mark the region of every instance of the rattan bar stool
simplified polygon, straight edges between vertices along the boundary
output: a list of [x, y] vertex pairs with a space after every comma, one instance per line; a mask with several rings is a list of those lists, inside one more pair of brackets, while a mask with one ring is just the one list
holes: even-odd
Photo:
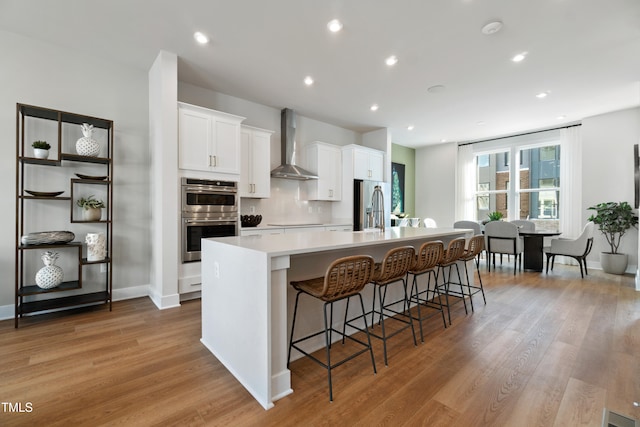
[[[288, 368], [291, 360], [291, 350], [294, 348], [328, 370], [329, 400], [333, 401], [331, 370], [336, 367], [366, 352], [370, 353], [374, 374], [377, 372], [370, 338], [366, 322], [366, 313], [360, 292], [372, 277], [374, 266], [374, 261], [372, 257], [364, 255], [357, 255], [338, 259], [331, 263], [327, 269], [326, 274], [322, 277], [299, 281], [292, 281], [291, 285], [298, 291], [296, 297], [287, 362]], [[301, 294], [306, 294], [323, 301], [324, 329], [308, 336], [294, 340], [294, 333], [299, 299]], [[355, 296], [359, 297], [362, 314], [352, 320], [363, 319], [364, 323], [364, 329], [351, 326], [366, 333], [367, 342], [345, 334], [345, 330], [340, 331], [333, 328], [333, 303], [347, 298], [347, 305], [350, 298]], [[337, 362], [331, 363], [331, 335], [333, 331], [343, 336], [343, 345], [346, 338], [360, 345], [364, 348]], [[301, 348], [298, 344], [321, 334], [325, 334], [326, 358], [326, 363]], [[327, 317], [327, 305], [330, 310], [330, 318]]]
[[[409, 305], [406, 280], [407, 274], [415, 262], [415, 249], [411, 246], [404, 246], [389, 250], [385, 255], [381, 263], [376, 263], [371, 283], [375, 286], [371, 313], [372, 323], [372, 329], [374, 326], [374, 318], [375, 314], [379, 314], [379, 323], [381, 326], [381, 335], [371, 332], [370, 335], [383, 341], [384, 358], [385, 366], [388, 366], [387, 347], [387, 340], [408, 328], [411, 328], [414, 345], [417, 345], [412, 317], [407, 311]], [[392, 302], [385, 303], [387, 286], [394, 283], [402, 283], [404, 295], [403, 299]], [[385, 318], [406, 324], [390, 334], [386, 334], [385, 323]], [[404, 311], [399, 311], [391, 307], [401, 303]], [[379, 309], [376, 309], [376, 289], [379, 299]], [[384, 294], [381, 292], [384, 288]]]
[[[472, 296], [480, 292], [482, 293], [483, 300], [486, 306], [486, 300], [479, 268], [479, 255], [484, 249], [484, 235], [477, 235], [469, 240], [467, 247], [459, 259], [459, 260], [464, 262], [468, 292], [472, 313], [474, 309]], [[469, 261], [473, 261], [476, 267], [477, 275], [478, 273], [479, 286], [471, 285], [469, 278], [467, 263]]]
[[[437, 272], [438, 264], [441, 260], [444, 252], [444, 245], [442, 241], [430, 241], [422, 244], [416, 256], [416, 261], [414, 265], [407, 273], [413, 277], [410, 293], [410, 303], [416, 303], [421, 340], [424, 343], [422, 322], [423, 322], [421, 307], [435, 310], [435, 312], [424, 318], [428, 318], [440, 312], [445, 329], [447, 327], [443, 309], [442, 299], [437, 284], [438, 277]], [[427, 274], [427, 282], [426, 289], [421, 291], [418, 285], [418, 277]], [[430, 283], [433, 277], [433, 285]]]
[[[469, 313], [468, 312], [464, 296], [463, 286], [457, 262], [465, 251], [465, 238], [458, 238], [450, 241], [448, 245], [447, 249], [444, 253], [442, 258], [438, 264], [438, 276], [442, 273], [443, 282], [438, 285], [441, 292], [445, 294], [445, 305], [447, 308], [447, 313], [450, 326], [451, 324], [451, 315], [450, 310], [451, 304], [449, 300], [449, 295], [460, 297], [464, 305], [465, 313]], [[455, 266], [458, 278], [458, 282], [451, 282], [452, 269]], [[460, 285], [460, 292], [451, 289], [451, 285]], [[448, 274], [445, 276], [445, 271], [448, 267]]]

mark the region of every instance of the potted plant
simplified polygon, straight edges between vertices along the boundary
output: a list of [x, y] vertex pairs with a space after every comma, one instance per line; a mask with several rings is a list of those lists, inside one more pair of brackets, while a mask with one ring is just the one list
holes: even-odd
[[32, 145], [34, 153], [34, 157], [36, 158], [43, 159], [47, 159], [49, 155], [49, 149], [52, 147], [46, 141], [42, 141], [38, 140], [33, 142]]
[[622, 274], [626, 271], [628, 260], [627, 255], [618, 253], [618, 249], [622, 238], [631, 227], [637, 227], [638, 223], [638, 217], [634, 214], [630, 205], [626, 202], [604, 202], [588, 208], [590, 210], [595, 210], [597, 214], [589, 216], [589, 221], [593, 221], [604, 235], [610, 247], [610, 252], [601, 252], [601, 264], [604, 271], [608, 273], [618, 274]]
[[83, 219], [86, 221], [98, 221], [101, 219], [102, 213], [101, 209], [105, 207], [104, 202], [101, 200], [95, 199], [93, 195], [91, 195], [86, 198], [82, 198], [78, 199], [76, 203], [79, 207], [83, 208]]
[[488, 220], [485, 220], [482, 222], [484, 226], [486, 224], [489, 222], [494, 221], [498, 221], [502, 220], [503, 216], [504, 215], [500, 212], [498, 211], [494, 211], [487, 214], [488, 216]]

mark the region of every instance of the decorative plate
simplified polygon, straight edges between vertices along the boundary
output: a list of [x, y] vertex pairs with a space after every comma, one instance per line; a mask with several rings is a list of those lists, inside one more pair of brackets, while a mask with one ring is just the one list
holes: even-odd
[[33, 196], [38, 197], [55, 197], [64, 193], [64, 191], [46, 192], [42, 192], [29, 190], [25, 190], [25, 192]]
[[75, 175], [79, 178], [81, 179], [94, 180], [104, 180], [108, 178], [108, 176], [93, 176], [76, 173]]

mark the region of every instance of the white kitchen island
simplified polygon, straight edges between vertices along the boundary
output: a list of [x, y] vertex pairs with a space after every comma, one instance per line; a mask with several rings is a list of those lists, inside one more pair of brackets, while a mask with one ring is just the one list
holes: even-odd
[[[265, 409], [271, 408], [276, 400], [291, 393], [290, 372], [287, 368], [288, 334], [294, 296], [292, 287], [288, 298], [289, 280], [322, 276], [330, 262], [340, 257], [356, 254], [370, 254], [379, 262], [390, 248], [410, 244], [417, 249], [426, 240], [442, 240], [446, 245], [452, 238], [472, 236], [472, 230], [447, 228], [430, 228], [392, 227], [383, 232], [377, 231], [345, 232], [323, 231], [306, 233], [202, 239], [202, 342], [215, 356], [243, 385]], [[322, 329], [322, 307], [316, 302], [306, 300], [307, 306], [299, 308], [302, 317], [308, 320], [300, 325], [311, 331]]]

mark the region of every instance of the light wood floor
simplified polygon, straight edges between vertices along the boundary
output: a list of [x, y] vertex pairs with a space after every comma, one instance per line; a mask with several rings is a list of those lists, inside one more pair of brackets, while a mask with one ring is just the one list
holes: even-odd
[[0, 322], [0, 402], [31, 404], [32, 412], [10, 413], [4, 403], [0, 410], [0, 426], [196, 425], [323, 425], [540, 426], [600, 426], [604, 407], [640, 419], [640, 410], [632, 404], [640, 399], [640, 294], [633, 290], [633, 276], [609, 276], [595, 271], [582, 281], [576, 267], [557, 266], [553, 274], [520, 273], [515, 276], [507, 264], [489, 273], [482, 271], [488, 298], [486, 307], [477, 296], [475, 313], [465, 316], [461, 303], [455, 309], [452, 326], [444, 330], [440, 318], [427, 320], [425, 342], [414, 347], [409, 335], [400, 334], [389, 342], [389, 367], [383, 366], [381, 344], [374, 340], [378, 374], [374, 376], [366, 354], [334, 370], [334, 402], [329, 404], [325, 370], [305, 358], [292, 363], [292, 384], [295, 392], [277, 402], [274, 408], [266, 412], [200, 343], [200, 301], [185, 302], [180, 308], [160, 311], [146, 298], [113, 303], [113, 313], [103, 309], [24, 320], [16, 331], [11, 320]]

